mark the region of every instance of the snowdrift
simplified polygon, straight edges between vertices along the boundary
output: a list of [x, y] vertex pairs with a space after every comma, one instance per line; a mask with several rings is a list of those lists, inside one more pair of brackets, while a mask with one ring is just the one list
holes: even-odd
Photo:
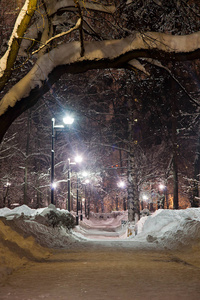
[[3, 278], [7, 275], [11, 274], [13, 270], [23, 266], [30, 261], [40, 261], [45, 259], [49, 257], [50, 251], [36, 243], [34, 238], [32, 236], [25, 238], [10, 227], [11, 226], [6, 225], [0, 218], [0, 283]]
[[[8, 275], [12, 273], [15, 270], [23, 266], [32, 261], [41, 261], [47, 259], [51, 254], [50, 248], [59, 248], [70, 247], [70, 245], [77, 243], [63, 227], [56, 227], [54, 228], [45, 223], [45, 215], [53, 211], [60, 216], [61, 211], [54, 206], [50, 206], [47, 208], [37, 209], [32, 209], [25, 205], [21, 206], [11, 210], [7, 208], [0, 209], [0, 282]], [[66, 210], [65, 213], [69, 213]]]
[[137, 234], [134, 238], [135, 241], [146, 241], [150, 243], [157, 243], [161, 247], [170, 249], [174, 248], [178, 248], [182, 246], [188, 246], [194, 243], [200, 243], [200, 208], [189, 208], [184, 210], [158, 210], [150, 216], [146, 216], [140, 219], [136, 226], [135, 230]]

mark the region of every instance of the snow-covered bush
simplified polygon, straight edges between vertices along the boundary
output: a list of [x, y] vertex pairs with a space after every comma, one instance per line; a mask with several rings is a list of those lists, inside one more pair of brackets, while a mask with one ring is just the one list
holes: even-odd
[[61, 213], [56, 213], [55, 211], [51, 210], [47, 215], [46, 213], [47, 222], [49, 226], [56, 227], [60, 227], [62, 226], [68, 229], [70, 229], [74, 227], [75, 225], [75, 221], [73, 216], [69, 213], [59, 212]]

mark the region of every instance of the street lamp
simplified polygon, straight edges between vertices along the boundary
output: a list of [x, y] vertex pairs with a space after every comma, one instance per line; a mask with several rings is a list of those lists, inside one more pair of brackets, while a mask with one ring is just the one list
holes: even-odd
[[55, 118], [52, 118], [52, 126], [51, 143], [51, 204], [54, 204], [54, 192], [55, 188], [54, 183], [54, 173], [55, 157], [54, 142], [55, 138], [56, 130], [63, 130], [65, 127], [65, 125], [70, 125], [74, 122], [74, 118], [70, 116], [67, 116], [63, 118], [63, 122], [64, 124], [59, 125], [55, 125]]
[[71, 194], [70, 187], [70, 183], [71, 185], [70, 178], [70, 165], [76, 165], [76, 164], [75, 162], [71, 162], [69, 157], [68, 160], [68, 208], [67, 206], [69, 213], [71, 209], [71, 207], [70, 202], [71, 204], [71, 199], [70, 194], [71, 196], [70, 192]]
[[124, 181], [120, 181], [120, 183], [119, 181], [117, 185], [119, 186], [117, 187], [124, 188], [126, 184], [125, 183]]
[[[80, 224], [79, 223], [79, 217], [78, 212], [79, 208], [78, 210], [78, 206], [79, 200], [78, 202], [79, 196], [79, 192], [78, 194], [79, 190], [78, 192], [79, 186], [79, 182], [78, 171], [77, 174], [77, 208], [76, 221], [76, 225]], [[82, 156], [78, 155], [75, 157], [75, 162], [78, 163], [82, 162], [83, 158], [82, 160]]]
[[[125, 189], [126, 187], [126, 183], [125, 182], [121, 180], [121, 182], [120, 180], [117, 184], [120, 189]], [[123, 208], [125, 212], [126, 210], [126, 198], [127, 197], [123, 196]], [[118, 201], [117, 198], [116, 200]]]
[[82, 162], [83, 159], [82, 156], [78, 155], [75, 157], [75, 162], [78, 163]]
[[[84, 199], [85, 211], [85, 217], [87, 217], [87, 205], [88, 207], [88, 218], [89, 216], [89, 199], [87, 204], [87, 197], [88, 195], [86, 193], [86, 188], [87, 190], [86, 186], [91, 182], [89, 181], [91, 180], [87, 179], [83, 182], [85, 189], [84, 193], [85, 191], [85, 198], [82, 199]], [[87, 176], [88, 175], [87, 172], [83, 173]]]
[[163, 202], [166, 202], [167, 208], [168, 210], [169, 206], [168, 199], [167, 186], [165, 186], [165, 185], [161, 183], [159, 186], [159, 189], [163, 192], [163, 196], [160, 197], [160, 204], [159, 204], [161, 208], [164, 208], [165, 203]]

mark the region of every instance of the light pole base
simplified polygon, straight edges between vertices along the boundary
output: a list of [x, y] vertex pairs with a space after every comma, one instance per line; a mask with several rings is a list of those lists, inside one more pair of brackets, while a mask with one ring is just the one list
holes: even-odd
[[80, 224], [79, 223], [79, 217], [80, 216], [76, 215], [76, 225]]

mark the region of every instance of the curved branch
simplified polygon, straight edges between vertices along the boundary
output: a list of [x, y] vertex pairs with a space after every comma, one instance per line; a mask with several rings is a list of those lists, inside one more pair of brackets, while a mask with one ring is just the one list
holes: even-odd
[[148, 57], [154, 59], [164, 58], [168, 60], [176, 59], [177, 60], [189, 60], [200, 57], [200, 32], [194, 33], [190, 35], [180, 36], [173, 36], [160, 33], [151, 32], [144, 34], [137, 33], [133, 36], [118, 40], [113, 40], [85, 42], [85, 52], [83, 57], [80, 56], [80, 42], [72, 42], [67, 44], [63, 44], [40, 57], [35, 65], [29, 73], [13, 87], [9, 91], [3, 98], [0, 103], [0, 120], [5, 128], [1, 127], [0, 139], [14, 119], [20, 115], [25, 110], [36, 103], [41, 95], [45, 94], [53, 83], [64, 73], [77, 73], [84, 72], [90, 69], [111, 68], [123, 68], [127, 67], [129, 61], [135, 58]]

